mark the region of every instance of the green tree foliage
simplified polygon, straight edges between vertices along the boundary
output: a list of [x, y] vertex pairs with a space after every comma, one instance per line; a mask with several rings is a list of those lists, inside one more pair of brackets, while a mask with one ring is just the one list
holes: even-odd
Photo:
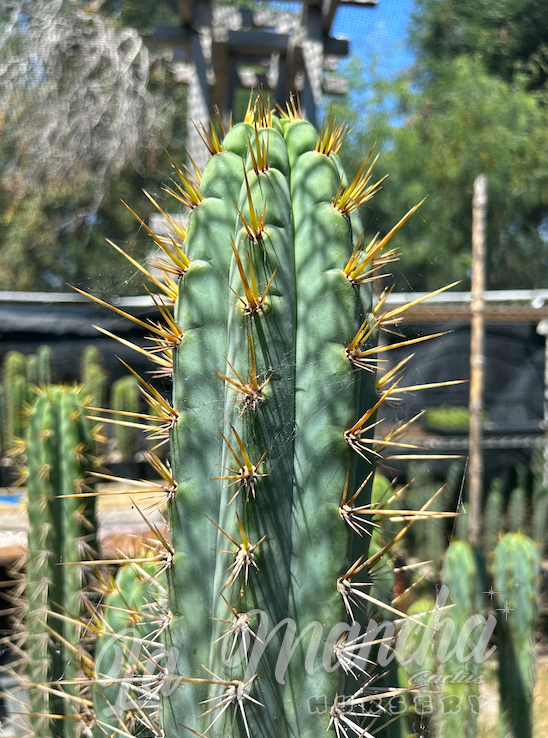
[[[105, 241], [106, 236], [127, 246], [134, 257], [141, 258], [150, 250], [150, 241], [142, 232], [135, 238], [135, 220], [118, 198], [131, 202], [142, 218], [148, 218], [150, 204], [140, 190], [169, 179], [171, 168], [162, 148], [166, 147], [178, 161], [184, 158], [185, 87], [174, 82], [171, 49], [151, 43], [153, 23], [177, 19], [175, 3], [85, 3], [80, 0], [37, 0], [30, 5], [23, 0], [7, 0], [0, 11], [0, 120], [3, 134], [0, 138], [0, 269], [3, 275], [3, 289], [40, 290], [66, 290], [66, 281], [105, 294], [119, 289], [120, 275], [129, 274], [125, 261]], [[128, 294], [142, 291], [140, 282], [131, 282], [123, 287]]]
[[[517, 71], [525, 65], [548, 59], [548, 17], [545, 0], [443, 0], [417, 0], [417, 9], [413, 30], [413, 39], [417, 47], [423, 51], [428, 59], [438, 61], [449, 60], [460, 55], [478, 55], [490, 73], [509, 81], [513, 79]], [[541, 63], [537, 68], [537, 75], [531, 81], [535, 87], [544, 84], [548, 78], [548, 67]]]
[[[430, 289], [459, 278], [463, 280], [462, 289], [467, 289], [471, 259], [471, 203], [475, 176], [484, 171], [489, 177], [488, 247], [488, 288], [536, 288], [548, 286], [548, 158], [547, 91], [532, 84], [541, 65], [530, 62], [528, 70], [515, 71], [511, 80], [491, 72], [481, 53], [475, 55], [460, 53], [461, 47], [434, 54], [426, 40], [417, 49], [418, 63], [393, 80], [381, 79], [374, 71], [350, 70], [355, 89], [354, 108], [348, 111], [356, 159], [378, 139], [377, 149], [382, 151], [382, 169], [376, 175], [390, 174], [383, 184], [383, 198], [375, 198], [363, 208], [368, 233], [386, 233], [408, 209], [427, 196], [417, 216], [406, 224], [392, 243], [402, 250], [401, 271], [407, 278], [399, 281], [402, 289]], [[457, 7], [451, 0], [423, 1], [423, 13], [416, 22], [414, 39], [428, 39], [434, 17], [445, 18], [443, 9]], [[470, 29], [480, 35], [487, 21], [475, 14]], [[476, 3], [483, 7], [493, 3]]]

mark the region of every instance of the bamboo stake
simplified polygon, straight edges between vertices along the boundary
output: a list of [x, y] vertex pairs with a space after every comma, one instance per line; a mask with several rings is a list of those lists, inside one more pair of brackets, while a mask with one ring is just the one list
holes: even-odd
[[469, 537], [471, 544], [478, 544], [481, 527], [481, 504], [483, 477], [483, 464], [481, 444], [482, 440], [483, 381], [484, 367], [484, 338], [483, 293], [485, 289], [486, 225], [487, 205], [487, 176], [481, 173], [474, 182], [472, 237], [472, 270], [471, 335], [469, 408], [470, 412], [469, 449]]

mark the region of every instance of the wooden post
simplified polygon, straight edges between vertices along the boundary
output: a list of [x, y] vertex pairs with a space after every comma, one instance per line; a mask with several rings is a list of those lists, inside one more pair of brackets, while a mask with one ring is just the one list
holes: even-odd
[[548, 320], [541, 320], [537, 326], [536, 333], [544, 337], [545, 341], [545, 353], [544, 376], [544, 411], [543, 415], [544, 423], [544, 436], [543, 459], [543, 470], [542, 483], [544, 489], [548, 489]]
[[486, 225], [487, 205], [487, 176], [481, 173], [474, 182], [472, 234], [472, 269], [471, 290], [472, 294], [471, 313], [470, 391], [469, 400], [470, 417], [469, 458], [469, 540], [473, 545], [479, 542], [481, 526], [481, 511], [483, 476], [482, 443], [483, 380], [484, 366], [484, 343], [483, 294], [485, 287]]

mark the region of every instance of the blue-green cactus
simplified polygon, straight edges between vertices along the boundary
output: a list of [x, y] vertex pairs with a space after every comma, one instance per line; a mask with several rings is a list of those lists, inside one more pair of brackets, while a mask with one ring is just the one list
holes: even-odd
[[502, 721], [513, 737], [527, 738], [532, 737], [532, 699], [535, 680], [535, 631], [537, 623], [539, 606], [538, 585], [540, 566], [538, 551], [533, 541], [522, 533], [509, 533], [502, 538], [496, 546], [493, 562], [494, 587], [497, 592], [499, 676], [501, 700], [500, 704]]
[[[454, 630], [447, 626], [443, 626], [437, 653], [451, 656], [440, 663], [438, 667], [439, 671], [448, 681], [441, 686], [442, 698], [447, 698], [448, 707], [453, 700], [454, 709], [441, 710], [437, 722], [437, 735], [446, 737], [455, 735], [464, 738], [473, 738], [476, 734], [477, 710], [479, 691], [478, 683], [474, 681], [479, 675], [479, 664], [473, 657], [463, 662], [462, 655], [456, 647], [458, 639], [462, 637], [474, 616], [481, 615], [483, 610], [486, 576], [481, 554], [466, 541], [456, 541], [449, 546], [444, 557], [441, 580], [448, 587], [452, 608], [443, 614], [447, 621], [454, 623]], [[480, 631], [474, 628], [469, 635], [466, 649], [462, 649], [462, 653], [468, 654], [475, 649]], [[461, 683], [451, 683], [451, 678], [460, 673], [466, 675]]]
[[[401, 366], [376, 381], [378, 329], [397, 322], [403, 308], [386, 309], [386, 292], [373, 308], [370, 276], [394, 256], [381, 250], [416, 208], [411, 211], [382, 239], [364, 240], [356, 210], [378, 190], [371, 173], [374, 162], [369, 155], [354, 180], [347, 185], [337, 154], [345, 133], [331, 121], [319, 132], [301, 117], [294, 103], [279, 120], [261, 103], [221, 139], [213, 130], [204, 136], [212, 155], [201, 176], [175, 167], [175, 181], [166, 190], [191, 209], [186, 230], [167, 217], [173, 234], [162, 239], [143, 226], [170, 260], [165, 284], [137, 265], [163, 293], [155, 298], [165, 325], [125, 315], [154, 334], [148, 354], [162, 375], [173, 369], [172, 407], [144, 379], [139, 381], [152, 409], [149, 419], [151, 438], [170, 441], [174, 480], [167, 493], [170, 539], [166, 554], [168, 593], [166, 648], [177, 657], [161, 704], [162, 732], [171, 738], [193, 734], [210, 737], [315, 738], [331, 728], [338, 736], [364, 731], [363, 709], [374, 696], [369, 669], [345, 670], [352, 652], [345, 649], [345, 632], [364, 625], [371, 613], [404, 616], [394, 603], [391, 545], [411, 524], [415, 513], [405, 510], [403, 529], [381, 549], [367, 550], [372, 524], [382, 524], [386, 510], [370, 504], [375, 459], [400, 447], [398, 427], [381, 439], [374, 439], [378, 409], [397, 393]], [[299, 638], [291, 649], [283, 639], [293, 634]], [[174, 301], [173, 317], [166, 307]]]
[[500, 479], [495, 479], [492, 483], [488, 494], [483, 517], [483, 526], [482, 549], [485, 556], [491, 556], [494, 551], [500, 535], [504, 532], [504, 498], [502, 492], [502, 483]]
[[[111, 391], [111, 397], [110, 408], [114, 410], [136, 413], [139, 411], [139, 400], [140, 396], [138, 380], [132, 375], [123, 377], [114, 382]], [[134, 427], [126, 425], [116, 424], [114, 427], [114, 432], [117, 444], [117, 448], [124, 462], [133, 458], [137, 450], [138, 434], [138, 429]], [[123, 415], [120, 419], [125, 419]]]
[[[139, 563], [122, 564], [114, 577], [108, 576], [105, 583], [101, 618], [94, 624], [98, 635], [95, 645], [95, 673], [92, 687], [95, 718], [94, 735], [98, 738], [102, 738], [113, 729], [133, 735], [143, 736], [148, 722], [154, 720], [155, 705], [153, 700], [141, 700], [144, 681], [148, 675], [152, 683], [156, 667], [154, 659], [154, 641], [162, 622], [162, 614], [167, 595], [164, 575], [152, 558], [152, 553], [144, 549]], [[147, 563], [147, 553], [151, 560]]]
[[27, 397], [27, 387], [25, 375], [25, 356], [17, 351], [11, 351], [6, 354], [3, 364], [4, 404], [4, 433], [5, 445], [7, 449], [11, 448], [16, 438], [21, 438], [23, 425], [23, 413]]
[[[94, 497], [82, 498], [76, 496], [84, 490], [87, 471], [93, 465], [88, 455], [91, 441], [87, 422], [83, 416], [80, 393], [73, 388], [53, 386], [40, 392], [29, 414], [25, 436], [29, 523], [25, 622], [27, 634], [26, 643], [28, 689], [32, 727], [37, 737], [70, 738], [78, 734], [78, 724], [75, 718], [79, 712], [76, 687], [69, 682], [77, 677], [82, 658], [78, 648], [80, 626], [77, 621], [82, 612], [85, 586], [83, 568], [77, 563], [89, 558], [95, 544]], [[56, 682], [59, 686], [52, 690], [49, 685]], [[63, 694], [72, 695], [73, 699], [64, 699]]]

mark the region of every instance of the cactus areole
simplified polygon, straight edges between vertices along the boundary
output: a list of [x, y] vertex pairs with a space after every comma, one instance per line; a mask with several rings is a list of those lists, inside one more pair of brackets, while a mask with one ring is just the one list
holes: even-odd
[[385, 310], [386, 290], [373, 307], [370, 283], [395, 254], [385, 247], [416, 206], [384, 238], [365, 239], [356, 210], [379, 190], [371, 175], [374, 159], [369, 155], [353, 181], [347, 182], [337, 155], [346, 131], [329, 119], [320, 132], [302, 118], [294, 100], [278, 118], [260, 98], [241, 123], [220, 135], [214, 125], [202, 135], [212, 155], [202, 174], [177, 167], [168, 192], [190, 209], [187, 229], [163, 212], [173, 230], [169, 238], [156, 236], [140, 221], [167, 257], [155, 261], [167, 277], [162, 283], [136, 264], [164, 294], [155, 298], [164, 322], [134, 320], [152, 332], [149, 354], [158, 375], [173, 375], [171, 406], [143, 379], [140, 387], [154, 410], [149, 417], [151, 437], [171, 442], [172, 477], [167, 494], [170, 539], [166, 554], [168, 601], [165, 635], [168, 658], [161, 698], [162, 731], [166, 738], [201, 734], [213, 738], [319, 738], [327, 729], [338, 736], [369, 735], [379, 723], [367, 706], [383, 694], [374, 678], [382, 671], [357, 658], [351, 635], [373, 614], [382, 621], [382, 607], [401, 616], [400, 611], [375, 597], [375, 574], [392, 543], [370, 556], [368, 535], [375, 510], [369, 503], [375, 459], [393, 454], [401, 428], [376, 439], [377, 413], [385, 401], [401, 392], [401, 365], [377, 378], [377, 364], [385, 349], [377, 349], [378, 328], [398, 322], [401, 309]]

